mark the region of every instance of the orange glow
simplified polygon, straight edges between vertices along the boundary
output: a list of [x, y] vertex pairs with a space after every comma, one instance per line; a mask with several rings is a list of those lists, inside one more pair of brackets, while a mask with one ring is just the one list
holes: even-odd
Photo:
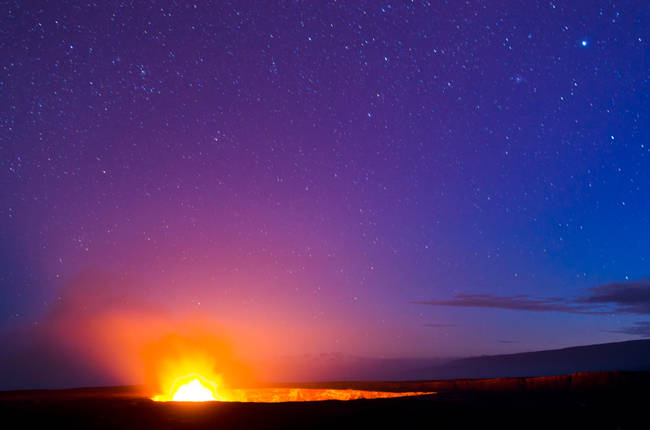
[[168, 334], [146, 345], [141, 356], [145, 364], [147, 385], [156, 395], [151, 398], [158, 401], [225, 401], [232, 400], [231, 390], [227, 389], [224, 380], [227, 376], [229, 382], [244, 383], [249, 380], [248, 371], [245, 365], [236, 360], [228, 345], [198, 327], [186, 327], [186, 334]]
[[208, 379], [198, 374], [190, 374], [183, 377], [177, 378], [167, 394], [160, 394], [153, 397], [154, 401], [190, 401], [194, 402], [211, 401], [226, 401], [227, 399], [219, 392], [219, 388], [217, 382]]
[[193, 380], [179, 387], [176, 391], [169, 395], [157, 395], [152, 398], [156, 401], [223, 401], [268, 403], [337, 400], [345, 400], [392, 398], [435, 394], [435, 392], [390, 392], [341, 389], [280, 388], [234, 389], [216, 393], [207, 385], [203, 383], [198, 379]]
[[233, 385], [250, 387], [255, 385], [254, 371], [237, 357], [227, 339], [206, 328], [212, 326], [204, 320], [187, 321], [171, 325], [154, 320], [141, 319], [134, 325], [134, 319], [122, 314], [108, 316], [102, 321], [103, 337], [115, 343], [111, 351], [121, 351], [121, 354], [110, 354], [111, 363], [115, 365], [122, 363], [118, 368], [130, 370], [131, 380], [144, 379], [147, 396], [156, 401], [183, 401], [198, 402], [209, 401], [274, 403], [281, 402], [370, 399], [399, 397], [434, 394], [430, 392], [391, 392], [344, 389], [296, 388], [234, 388]]
[[71, 286], [42, 329], [45, 336], [53, 340], [72, 357], [79, 358], [82, 364], [109, 376], [117, 384], [138, 385], [142, 387], [141, 395], [160, 402], [181, 401], [281, 402], [387, 398], [431, 394], [422, 392], [391, 392], [342, 389], [308, 388], [240, 388], [245, 387], [269, 386], [265, 381], [282, 380], [293, 371], [292, 364], [275, 361], [268, 351], [284, 351], [288, 342], [300, 343], [283, 328], [282, 336], [274, 335], [274, 328], [266, 324], [254, 324], [247, 315], [245, 324], [235, 318], [227, 324], [193, 312], [179, 312], [174, 314], [163, 309], [132, 302], [121, 297], [106, 296], [106, 291], [116, 292], [99, 282], [94, 286], [91, 279]]
[[252, 402], [270, 403], [335, 400], [345, 400], [391, 398], [421, 395], [427, 395], [436, 394], [432, 392], [390, 392], [344, 389], [283, 388], [226, 389], [220, 383], [220, 377], [215, 381], [210, 380], [197, 373], [193, 373], [176, 379], [167, 394], [159, 394], [152, 397], [154, 401], [194, 402], [217, 401]]
[[193, 379], [193, 380], [179, 387], [174, 394], [172, 398], [173, 401], [210, 401], [217, 400], [214, 395], [213, 392], [198, 379]]
[[348, 400], [367, 399], [390, 398], [436, 394], [433, 392], [392, 392], [372, 391], [345, 389], [322, 389], [300, 388], [260, 388], [258, 389], [246, 389], [232, 390], [233, 397], [233, 401], [270, 403], [285, 402], [321, 401], [328, 400]]
[[[262, 402], [267, 403], [284, 402], [389, 398], [433, 394], [428, 392], [391, 392], [342, 389], [298, 388], [234, 388], [239, 387], [254, 387], [256, 379], [252, 368], [240, 360], [233, 350], [232, 343], [206, 319], [189, 319], [181, 322], [125, 313], [111, 313], [97, 316], [84, 325], [76, 324], [75, 330], [89, 330], [83, 338], [103, 339], [102, 347], [92, 351], [84, 350], [85, 344], [75, 343], [86, 356], [93, 357], [93, 362], [104, 363], [107, 369], [112, 369], [126, 381], [141, 381], [145, 384], [143, 394], [155, 401], [187, 401], [194, 402], [215, 401], [238, 402]], [[72, 324], [59, 326], [61, 338], [75, 342], [77, 338], [69, 336]], [[263, 363], [257, 363], [256, 370], [265, 370]]]

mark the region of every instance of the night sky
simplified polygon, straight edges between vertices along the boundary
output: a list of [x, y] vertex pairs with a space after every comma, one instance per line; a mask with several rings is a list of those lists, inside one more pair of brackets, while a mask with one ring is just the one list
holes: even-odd
[[372, 357], [441, 357], [525, 351], [650, 337], [650, 9], [646, 1], [414, 1], [383, 2], [305, 1], [196, 1], [0, 2], [0, 328], [35, 333], [70, 303], [96, 314], [110, 301], [168, 312], [170, 317], [195, 313], [212, 316], [230, 333], [246, 332], [247, 347], [282, 354], [338, 353]]

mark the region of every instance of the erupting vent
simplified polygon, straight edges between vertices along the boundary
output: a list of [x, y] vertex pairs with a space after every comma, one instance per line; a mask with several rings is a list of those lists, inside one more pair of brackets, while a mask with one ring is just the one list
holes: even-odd
[[435, 394], [434, 392], [390, 392], [344, 389], [281, 388], [233, 389], [227, 389], [220, 387], [216, 381], [212, 381], [198, 374], [194, 373], [177, 379], [168, 393], [154, 396], [153, 401], [178, 401], [193, 402], [216, 401], [251, 402], [263, 402], [267, 403], [305, 401], [344, 400], [388, 398]]

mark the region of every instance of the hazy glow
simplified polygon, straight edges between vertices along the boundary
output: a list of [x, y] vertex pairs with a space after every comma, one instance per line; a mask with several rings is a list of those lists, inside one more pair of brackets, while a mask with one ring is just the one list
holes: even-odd
[[344, 389], [283, 388], [261, 388], [225, 390], [218, 393], [214, 387], [197, 378], [181, 385], [168, 395], [157, 395], [151, 398], [155, 401], [194, 402], [217, 401], [252, 402], [269, 403], [338, 400], [342, 401], [364, 399], [391, 398], [435, 394], [435, 392], [391, 392]]
[[202, 384], [199, 379], [193, 379], [193, 380], [179, 387], [177, 391], [173, 394], [172, 399], [174, 401], [212, 401], [217, 400], [210, 389]]
[[[219, 379], [211, 380], [197, 373], [193, 373], [176, 378], [165, 394], [157, 394], [151, 398], [156, 401], [190, 401], [194, 402], [211, 401], [224, 401], [228, 400], [225, 396], [220, 385], [220, 377], [216, 376]], [[163, 380], [165, 375], [160, 375]]]
[[[258, 402], [267, 403], [309, 401], [371, 399], [404, 397], [409, 396], [436, 394], [432, 392], [390, 392], [343, 389], [291, 388], [260, 388], [238, 389], [227, 389], [222, 382], [220, 374], [215, 376], [215, 380], [211, 380], [197, 373], [193, 373], [176, 378], [166, 394], [153, 395], [152, 400], [165, 402], [169, 401], [180, 402], [228, 401], [241, 402]], [[170, 375], [160, 375], [161, 380], [170, 380]]]

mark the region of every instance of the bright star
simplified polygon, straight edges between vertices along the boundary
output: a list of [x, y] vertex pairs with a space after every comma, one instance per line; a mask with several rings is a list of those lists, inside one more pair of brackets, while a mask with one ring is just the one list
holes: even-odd
[[581, 42], [581, 46], [585, 47], [588, 46], [588, 41], [586, 40], [582, 40]]

